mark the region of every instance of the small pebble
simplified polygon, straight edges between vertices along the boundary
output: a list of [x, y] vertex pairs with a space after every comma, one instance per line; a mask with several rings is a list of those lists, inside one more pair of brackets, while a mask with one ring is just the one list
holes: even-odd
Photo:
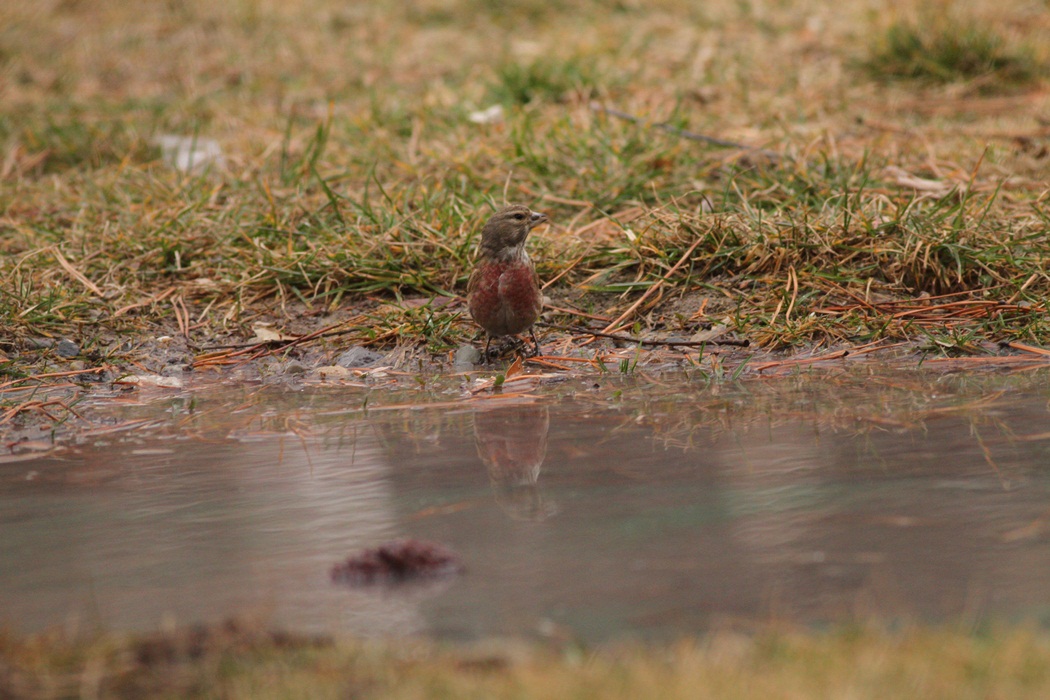
[[384, 355], [374, 352], [362, 347], [354, 346], [342, 353], [335, 361], [336, 365], [346, 368], [351, 368], [370, 367], [376, 364], [384, 358]]
[[62, 358], [72, 358], [78, 356], [80, 353], [80, 347], [72, 341], [67, 339], [61, 339], [54, 347], [55, 353]]
[[183, 381], [181, 377], [175, 377], [163, 376], [155, 374], [146, 374], [144, 375], [128, 375], [121, 377], [113, 383], [120, 385], [151, 386], [169, 388], [183, 388]]
[[458, 370], [467, 370], [471, 369], [476, 365], [481, 362], [482, 358], [481, 353], [478, 349], [471, 345], [463, 345], [456, 349], [453, 362], [454, 368]]

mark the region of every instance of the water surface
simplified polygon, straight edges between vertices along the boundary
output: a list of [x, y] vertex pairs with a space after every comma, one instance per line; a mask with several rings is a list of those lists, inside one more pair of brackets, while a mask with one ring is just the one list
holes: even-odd
[[[0, 622], [25, 631], [75, 622], [112, 629], [152, 629], [165, 620], [188, 623], [252, 612], [292, 630], [465, 638], [495, 634], [558, 634], [596, 641], [625, 635], [663, 638], [723, 624], [787, 620], [807, 624], [877, 617], [935, 620], [1047, 619], [1050, 611], [1050, 395], [1046, 373], [956, 375], [872, 368], [716, 384], [683, 373], [657, 380], [609, 375], [525, 384], [504, 397], [476, 393], [464, 378], [414, 382], [375, 380], [352, 386], [213, 386], [181, 391], [152, 390], [96, 401], [84, 410], [94, 427], [38, 454], [23, 449], [0, 459]], [[468, 570], [461, 577], [394, 587], [351, 588], [330, 582], [329, 568], [355, 551], [404, 536], [437, 541], [461, 553]]]

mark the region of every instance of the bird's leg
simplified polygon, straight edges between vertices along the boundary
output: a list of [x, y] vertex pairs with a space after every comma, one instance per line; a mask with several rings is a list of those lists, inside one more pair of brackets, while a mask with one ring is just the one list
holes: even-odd
[[489, 361], [489, 350], [492, 339], [491, 335], [486, 334], [486, 342], [484, 350], [482, 360], [486, 365]]
[[534, 352], [533, 356], [539, 356], [541, 353], [541, 349], [537, 338], [535, 333], [534, 328], [530, 328], [530, 334], [534, 344]]

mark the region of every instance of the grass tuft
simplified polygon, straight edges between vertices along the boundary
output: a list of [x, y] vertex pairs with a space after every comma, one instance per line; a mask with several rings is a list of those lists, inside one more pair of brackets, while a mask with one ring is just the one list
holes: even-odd
[[556, 102], [566, 101], [571, 94], [586, 98], [592, 96], [602, 82], [594, 63], [581, 57], [562, 59], [543, 57], [529, 62], [509, 60], [496, 67], [496, 75], [489, 88], [491, 101], [512, 105], [526, 105], [537, 101]]
[[1009, 41], [997, 31], [974, 20], [930, 19], [921, 23], [899, 21], [891, 24], [871, 48], [867, 66], [872, 75], [880, 79], [891, 78], [910, 79], [932, 83], [979, 81], [979, 89], [985, 93], [1032, 85], [1044, 72], [1035, 59], [1033, 49], [1025, 44]]

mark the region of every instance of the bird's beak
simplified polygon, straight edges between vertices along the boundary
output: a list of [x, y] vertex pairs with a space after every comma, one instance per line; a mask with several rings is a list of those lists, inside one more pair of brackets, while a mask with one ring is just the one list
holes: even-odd
[[530, 222], [530, 230], [541, 224], [548, 222], [548, 217], [546, 214], [539, 212], [532, 212]]

